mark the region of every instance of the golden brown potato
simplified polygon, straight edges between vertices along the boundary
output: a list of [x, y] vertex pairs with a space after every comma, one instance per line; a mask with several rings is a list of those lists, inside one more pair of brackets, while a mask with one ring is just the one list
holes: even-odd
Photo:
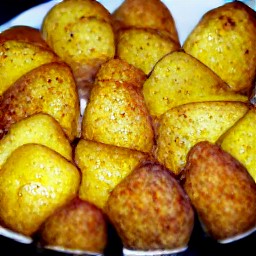
[[59, 209], [58, 209], [45, 221], [40, 229], [39, 235], [41, 244], [51, 249], [57, 249], [59, 248], [72, 252], [72, 250], [86, 251], [92, 253], [103, 253], [107, 243], [107, 223], [105, 216], [101, 210], [92, 204], [89, 203], [76, 197], [71, 201], [64, 205]]
[[96, 84], [100, 84], [107, 80], [116, 81], [121, 83], [124, 82], [128, 83], [139, 88], [142, 88], [143, 84], [147, 78], [146, 74], [141, 70], [123, 60], [117, 58], [109, 60], [105, 63], [102, 64], [98, 71], [96, 75], [95, 82]]
[[135, 250], [150, 250], [179, 249], [187, 246], [190, 238], [194, 223], [194, 213], [188, 197], [176, 179], [160, 165], [153, 163], [148, 163], [137, 168], [120, 183], [114, 189], [110, 195], [106, 205], [105, 210], [110, 220], [113, 224], [122, 240], [125, 248]]
[[166, 166], [171, 171], [176, 175], [180, 174], [186, 163], [186, 158], [189, 151], [196, 143], [206, 140], [215, 143], [219, 138], [221, 136], [241, 118], [245, 115], [249, 108], [245, 103], [237, 102], [219, 102], [196, 102], [178, 106], [169, 110], [163, 114], [159, 120], [156, 135], [156, 148], [155, 155], [159, 162]]
[[152, 1], [144, 0], [126, 0], [113, 12], [112, 16], [114, 21], [114, 27], [116, 32], [120, 29], [132, 27], [145, 28], [149, 28], [157, 30], [163, 32], [167, 33], [175, 42], [179, 43], [179, 40], [175, 22], [169, 9], [165, 5], [164, 3], [158, 0], [150, 0]]
[[81, 134], [83, 138], [107, 144], [113, 145], [145, 152], [151, 152], [154, 142], [154, 134], [150, 118], [142, 95], [140, 89], [129, 84], [112, 81], [105, 81], [104, 84], [94, 86], [91, 92], [89, 101], [83, 116]]
[[184, 187], [191, 200], [198, 214], [200, 220], [207, 233], [215, 239], [224, 242], [225, 240], [245, 232], [256, 226], [256, 184], [244, 166], [229, 154], [216, 145], [206, 142], [200, 142], [193, 147], [188, 156], [188, 160], [184, 175], [185, 177]]
[[8, 132], [0, 141], [0, 168], [4, 163], [9, 156], [15, 149], [24, 144], [31, 143], [35, 143], [44, 145], [54, 150], [62, 155], [69, 160], [72, 161], [72, 148], [68, 139], [64, 133], [60, 125], [52, 116], [42, 113], [37, 113], [39, 114], [32, 115], [19, 121], [11, 126]]
[[242, 2], [240, 1], [234, 1], [209, 11], [205, 14], [194, 29], [187, 38], [183, 46], [185, 51], [201, 61], [213, 70], [217, 74], [235, 91], [247, 93], [253, 85], [256, 73], [256, 51], [254, 46], [256, 43], [256, 20], [255, 11]]
[[230, 90], [230, 88], [213, 72], [209, 68], [193, 57], [181, 51], [168, 54], [157, 63], [153, 71], [143, 85], [143, 93], [145, 101], [151, 115], [155, 117], [159, 117], [169, 109], [176, 106], [192, 102], [211, 101], [242, 101], [247, 103], [248, 99], [246, 96], [238, 94]]
[[68, 137], [71, 141], [78, 136], [78, 123], [80, 114], [79, 103], [79, 99], [76, 84], [70, 68], [64, 63], [56, 62], [43, 65], [30, 71], [19, 79], [4, 93], [0, 102], [0, 132], [2, 136], [7, 132], [12, 124], [30, 115], [42, 112], [49, 114], [57, 120]]
[[95, 75], [100, 65], [115, 56], [115, 45], [114, 34], [111, 22], [111, 16], [107, 9], [102, 4], [97, 1], [89, 0], [70, 0], [68, 1], [63, 1], [55, 5], [45, 16], [41, 29], [43, 37], [49, 45], [64, 61], [70, 65], [74, 73], [77, 82], [80, 88], [93, 81]]
[[256, 141], [256, 129], [255, 125], [256, 119], [256, 109], [252, 107], [246, 114], [243, 118], [242, 118], [223, 135], [218, 141], [222, 149], [229, 153], [243, 164], [256, 182], [256, 147], [255, 149]]
[[47, 49], [30, 43], [17, 40], [7, 40], [0, 43], [0, 78], [1, 82], [0, 91], [0, 96], [18, 79], [23, 75], [35, 68], [40, 66], [44, 64], [59, 60], [56, 54], [53, 53], [53, 51]]
[[91, 202], [103, 210], [109, 195], [116, 185], [120, 183], [128, 174], [132, 172], [135, 167], [143, 161], [147, 159], [147, 155], [140, 152], [128, 149], [100, 143], [87, 140], [81, 139], [75, 149], [75, 161], [82, 174], [82, 181], [79, 190], [79, 198]]
[[154, 29], [138, 28], [132, 27], [132, 28], [120, 30], [117, 36], [116, 56], [123, 60], [127, 61], [129, 63], [142, 70], [144, 73], [149, 74], [152, 70], [155, 64], [164, 56], [169, 53], [180, 49], [180, 45], [169, 37], [164, 34], [160, 32], [156, 32]]
[[38, 144], [25, 144], [13, 151], [4, 164], [1, 169], [0, 176], [0, 219], [4, 226], [23, 235], [32, 236], [39, 228], [44, 221], [57, 209], [68, 202], [76, 196], [80, 182], [80, 174], [76, 166], [63, 157], [55, 151], [45, 146]]
[[0, 41], [2, 42], [6, 40], [19, 40], [34, 44], [42, 47], [49, 48], [48, 44], [45, 41], [42, 37], [40, 30], [37, 29], [32, 27], [23, 25], [18, 25], [20, 26], [13, 26], [1, 32], [0, 37]]

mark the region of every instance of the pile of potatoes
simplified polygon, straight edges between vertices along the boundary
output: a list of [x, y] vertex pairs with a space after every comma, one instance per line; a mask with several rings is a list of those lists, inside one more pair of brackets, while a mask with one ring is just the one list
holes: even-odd
[[186, 250], [191, 237], [197, 215], [206, 234], [222, 244], [256, 229], [256, 116], [254, 86], [256, 75], [256, 13], [240, 1], [231, 2], [207, 12], [181, 45], [175, 23], [170, 10], [160, 0], [125, 0], [112, 14], [99, 2], [92, 0], [65, 0], [55, 5], [46, 15], [40, 29], [24, 26], [12, 27], [0, 34], [0, 227], [38, 240], [38, 244], [47, 248], [96, 254], [104, 254], [109, 240], [109, 224], [115, 229], [122, 242], [125, 254], [130, 251], [154, 251], [163, 253]]

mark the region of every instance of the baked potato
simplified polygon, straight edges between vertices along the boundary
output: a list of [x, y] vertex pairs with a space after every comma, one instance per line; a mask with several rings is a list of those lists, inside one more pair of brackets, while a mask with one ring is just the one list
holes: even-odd
[[105, 81], [104, 84], [96, 85], [92, 88], [89, 101], [83, 115], [81, 133], [82, 138], [99, 142], [140, 151], [150, 153], [154, 144], [154, 133], [152, 123], [142, 95], [140, 88], [136, 87], [124, 82], [123, 83], [115, 81]]
[[77, 253], [77, 251], [87, 253], [103, 253], [106, 246], [108, 238], [107, 231], [107, 221], [105, 216], [101, 210], [94, 205], [77, 197], [76, 197], [55, 211], [51, 216], [49, 216], [40, 228], [39, 235], [40, 244], [45, 247], [58, 250], [58, 249], [65, 250], [65, 252], [72, 252]]
[[72, 72], [69, 66], [63, 62], [52, 62], [41, 66], [40, 66], [32, 70], [21, 77], [10, 87], [4, 92], [0, 101], [0, 135], [3, 136], [9, 129], [12, 124], [30, 115], [42, 112], [49, 114], [58, 121], [70, 141], [77, 137], [79, 132], [78, 130], [80, 113], [79, 104], [79, 100], [77, 88]]
[[233, 240], [239, 239], [239, 235], [251, 231], [256, 225], [256, 184], [244, 166], [228, 153], [223, 150], [218, 146], [207, 141], [202, 141], [194, 146], [190, 151], [188, 157], [188, 161], [185, 169], [183, 186], [193, 205], [197, 213], [203, 228], [207, 235], [220, 242], [224, 243]]
[[217, 74], [230, 86], [233, 91], [246, 93], [247, 95], [254, 83], [256, 72], [256, 51], [254, 46], [256, 42], [256, 20], [255, 11], [241, 1], [233, 1], [231, 2], [209, 11], [205, 14], [193, 30], [188, 36], [183, 45], [184, 50], [202, 62], [210, 68]]
[[76, 166], [63, 157], [55, 151], [43, 145], [37, 144], [24, 144], [13, 151], [1, 168], [0, 177], [0, 223], [9, 229], [27, 236], [33, 236], [38, 230], [44, 221], [57, 209], [71, 200], [76, 196], [80, 183], [80, 173]]
[[248, 97], [237, 93], [233, 92], [226, 83], [222, 80], [210, 69], [195, 58], [188, 54], [182, 51], [176, 51], [165, 56], [155, 66], [153, 71], [143, 85], [143, 93], [145, 101], [151, 115], [157, 119], [159, 117], [169, 109], [174, 107], [180, 105], [192, 102], [211, 101], [237, 101], [248, 102]]
[[1, 82], [0, 91], [0, 96], [17, 80], [23, 75], [37, 67], [49, 62], [59, 61], [59, 58], [53, 51], [37, 45], [23, 41], [17, 40], [4, 40], [0, 42], [0, 78]]
[[[113, 224], [122, 240], [125, 248], [130, 250], [147, 251], [175, 249], [180, 249], [186, 247], [189, 241], [194, 225], [194, 211], [187, 195], [177, 180], [163, 167], [153, 162], [149, 162], [138, 167], [120, 183], [112, 191], [105, 207], [105, 211], [110, 220]], [[136, 252], [132, 254], [136, 255]]]
[[63, 1], [55, 5], [45, 16], [41, 28], [42, 36], [55, 53], [61, 57], [72, 69], [79, 88], [83, 88], [85, 85], [90, 86], [100, 65], [115, 56], [115, 45], [114, 34], [112, 26], [111, 16], [109, 12], [100, 2], [91, 0], [71, 0], [67, 1]]

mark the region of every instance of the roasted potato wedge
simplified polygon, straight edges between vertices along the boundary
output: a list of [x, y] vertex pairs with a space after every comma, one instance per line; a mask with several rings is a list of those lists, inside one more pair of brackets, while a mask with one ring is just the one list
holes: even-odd
[[84, 200], [88, 201], [103, 209], [110, 194], [117, 184], [119, 184], [128, 174], [132, 172], [134, 168], [147, 159], [147, 155], [140, 152], [128, 149], [81, 139], [75, 149], [75, 162], [80, 169], [82, 174], [82, 180], [79, 192], [79, 197]]
[[135, 250], [140, 250], [149, 251], [171, 249], [179, 249], [187, 246], [194, 226], [194, 212], [189, 199], [185, 192], [176, 179], [167, 171], [163, 167], [153, 162], [142, 165], [137, 168], [120, 183], [114, 189], [110, 195], [106, 205], [105, 210], [110, 220], [113, 224], [122, 240], [125, 248]]
[[112, 16], [114, 21], [114, 27], [116, 32], [121, 29], [132, 27], [143, 28], [149, 28], [163, 32], [170, 36], [175, 42], [179, 43], [179, 40], [175, 22], [173, 17], [169, 9], [165, 5], [162, 1], [156, 0], [146, 1], [148, 0], [126, 0], [113, 12]]
[[47, 114], [41, 113], [37, 113], [39, 114], [32, 115], [19, 121], [11, 126], [8, 132], [0, 141], [0, 168], [4, 163], [9, 156], [15, 149], [24, 144], [31, 143], [35, 143], [44, 145], [54, 150], [59, 153], [63, 156], [70, 161], [72, 161], [72, 148], [70, 142], [63, 131], [59, 123], [51, 116]]
[[145, 101], [151, 115], [157, 118], [169, 109], [179, 105], [192, 102], [211, 101], [239, 101], [248, 102], [248, 97], [231, 91], [226, 83], [225, 83], [213, 72], [209, 68], [193, 57], [181, 51], [168, 54], [157, 63], [153, 71], [143, 85], [143, 93]]
[[18, 79], [23, 75], [35, 68], [40, 66], [46, 63], [54, 62], [60, 60], [54, 52], [43, 47], [38, 46], [31, 43], [26, 42], [17, 40], [4, 40], [1, 42], [0, 40], [0, 78], [1, 82], [0, 91], [0, 96]]
[[39, 233], [40, 243], [45, 247], [53, 249], [56, 248], [60, 248], [67, 251], [72, 250], [76, 250], [92, 253], [103, 253], [104, 250], [107, 244], [107, 221], [102, 211], [94, 205], [77, 197], [72, 200], [55, 211], [43, 224]]
[[71, 200], [76, 196], [80, 182], [80, 173], [76, 166], [63, 157], [55, 151], [43, 145], [37, 144], [25, 144], [13, 151], [4, 164], [1, 169], [0, 176], [0, 218], [1, 224], [10, 229], [30, 237], [36, 233], [43, 222], [57, 209]]
[[111, 22], [111, 16], [107, 9], [102, 4], [97, 1], [89, 0], [71, 0], [67, 1], [63, 1], [55, 5], [45, 16], [41, 29], [43, 37], [49, 45], [65, 62], [71, 66], [75, 77], [79, 87], [83, 87], [85, 84], [90, 86], [100, 65], [115, 55], [115, 43], [114, 34]]
[[243, 164], [256, 182], [256, 153], [255, 149], [256, 141], [256, 129], [255, 125], [256, 119], [256, 109], [252, 108], [233, 126], [219, 139], [217, 143], [221, 146], [222, 149], [229, 153]]
[[123, 83], [114, 81], [105, 81], [104, 84], [96, 85], [92, 88], [88, 104], [84, 112], [81, 131], [81, 136], [86, 139], [108, 144], [145, 152], [151, 152], [154, 142], [154, 133], [150, 117], [143, 98], [140, 88], [135, 87], [127, 83]]
[[2, 42], [8, 40], [19, 40], [34, 44], [42, 47], [49, 48], [48, 44], [46, 42], [42, 37], [40, 30], [33, 27], [28, 26], [24, 25], [16, 25], [18, 26], [13, 26], [3, 31], [0, 35], [0, 42]]
[[231, 2], [209, 11], [204, 15], [197, 25], [184, 42], [183, 49], [188, 53], [198, 59], [210, 68], [224, 80], [234, 91], [248, 93], [253, 85], [256, 73], [256, 51], [254, 46], [256, 43], [256, 20], [255, 11], [241, 1], [233, 1]]
[[186, 158], [189, 151], [196, 143], [206, 140], [215, 143], [219, 138], [223, 134], [247, 113], [248, 109], [247, 105], [245, 103], [237, 102], [197, 102], [178, 106], [169, 110], [161, 116], [157, 130], [156, 148], [155, 155], [159, 162], [166, 166], [170, 171], [177, 175], [180, 173], [186, 164]]
[[59, 122], [66, 135], [71, 141], [78, 136], [78, 125], [80, 114], [78, 93], [76, 84], [70, 68], [67, 64], [59, 62], [53, 62], [48, 64], [42, 65], [30, 71], [15, 82], [8, 90], [4, 92], [0, 101], [0, 129], [1, 135], [4, 135], [9, 129], [12, 124], [30, 115], [42, 112], [49, 114]]
[[224, 242], [230, 240], [236, 236], [255, 228], [256, 224], [256, 184], [244, 166], [233, 157], [218, 146], [205, 141], [197, 144], [189, 151], [188, 160], [185, 170], [185, 178], [184, 187], [186, 192], [190, 198], [205, 231], [208, 235], [220, 242]]
[[132, 27], [132, 28], [120, 30], [117, 36], [116, 55], [119, 58], [126, 61], [131, 64], [140, 69], [147, 75], [151, 72], [155, 64], [164, 56], [169, 53], [180, 49], [180, 45], [169, 37], [164, 34], [160, 32], [156, 32], [154, 29], [138, 28]]

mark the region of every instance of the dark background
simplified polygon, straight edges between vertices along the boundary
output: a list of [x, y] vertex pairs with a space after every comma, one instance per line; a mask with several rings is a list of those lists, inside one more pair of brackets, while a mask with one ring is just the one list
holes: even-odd
[[4, 23], [18, 14], [36, 5], [46, 2], [48, 2], [48, 0], [0, 0], [0, 24], [2, 24]]
[[[249, 236], [236, 242], [228, 244], [219, 244], [208, 237], [205, 234], [202, 230], [197, 220], [196, 219], [195, 227], [190, 241], [188, 250], [176, 255], [181, 256], [239, 256], [256, 255], [256, 232]], [[36, 243], [31, 245], [20, 244], [10, 239], [0, 236], [0, 256], [35, 256], [39, 255], [56, 256], [63, 256], [68, 254], [59, 253], [51, 251], [47, 251], [39, 248]], [[2, 24], [18, 14], [36, 5], [46, 2], [48, 0], [0, 0], [0, 24]], [[111, 238], [105, 254], [108, 256], [118, 256], [122, 255], [122, 245], [114, 230], [110, 227], [109, 231]]]

